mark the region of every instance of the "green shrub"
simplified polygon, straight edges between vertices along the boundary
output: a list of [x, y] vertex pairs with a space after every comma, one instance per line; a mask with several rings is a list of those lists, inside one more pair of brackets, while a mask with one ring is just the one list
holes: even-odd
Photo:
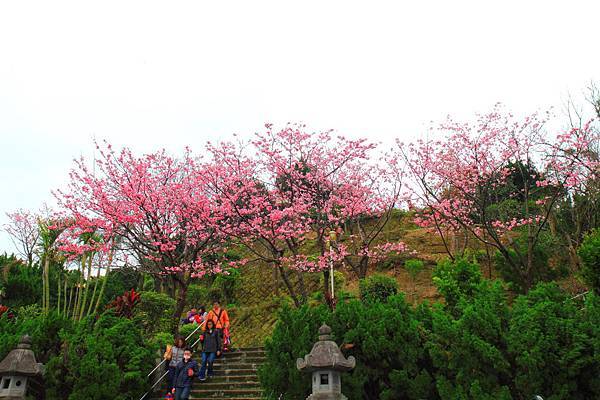
[[207, 309], [210, 309], [214, 300], [216, 299], [222, 303], [227, 303], [227, 299], [225, 298], [224, 297], [221, 288], [217, 286], [211, 286], [208, 291], [208, 294], [209, 300], [207, 305], [206, 303]]
[[41, 314], [38, 307], [28, 307], [26, 308], [21, 308], [14, 320], [3, 316], [0, 319], [0, 360], [4, 358], [19, 342], [22, 335], [29, 335], [32, 339], [32, 348], [39, 362], [45, 363], [49, 358], [61, 352], [61, 342], [59, 336], [59, 332], [71, 329], [73, 322], [69, 319], [64, 317], [53, 311], [46, 316]]
[[[593, 359], [594, 353], [589, 344], [591, 339], [581, 330], [582, 319], [577, 305], [562, 291], [554, 284], [541, 284], [524, 296], [519, 296], [514, 303], [508, 336], [508, 349], [514, 360], [514, 380], [516, 391], [527, 399], [539, 394], [548, 399], [585, 399], [598, 398], [598, 390], [594, 395], [585, 390], [591, 384], [582, 381], [583, 375], [591, 366], [598, 372], [599, 358]], [[597, 391], [599, 385], [595, 383]]]
[[131, 267], [119, 267], [121, 268], [111, 271], [105, 279], [109, 279], [106, 283], [105, 291], [103, 295], [102, 304], [107, 304], [113, 301], [118, 296], [122, 295], [123, 293], [132, 289], [137, 290], [139, 284], [142, 276], [140, 272]]
[[153, 276], [152, 275], [144, 274], [143, 277], [142, 291], [155, 291], [155, 281]]
[[175, 309], [175, 300], [164, 294], [149, 291], [140, 293], [140, 301], [134, 310], [135, 319], [142, 324], [146, 337], [151, 337], [154, 333], [163, 331], [164, 332], [169, 331], [172, 326], [174, 309]]
[[452, 261], [447, 259], [439, 262], [433, 273], [433, 281], [439, 292], [444, 297], [447, 306], [451, 309], [455, 308], [463, 297], [469, 298], [473, 298], [482, 280], [480, 268], [476, 262], [472, 262], [463, 257]]
[[586, 235], [580, 247], [578, 252], [582, 262], [582, 274], [585, 281], [596, 294], [600, 295], [600, 229], [597, 229]]
[[406, 302], [403, 294], [387, 297], [386, 302], [369, 302], [351, 301], [339, 304], [331, 317], [331, 324], [337, 343], [352, 343], [352, 347], [344, 355], [356, 357], [357, 367], [344, 377], [344, 392], [351, 400], [376, 399], [390, 400], [399, 399], [412, 399], [433, 398], [434, 392], [433, 380], [429, 372], [423, 368], [428, 362], [418, 322], [411, 308]]
[[[180, 327], [179, 334], [185, 338], [186, 338], [199, 327], [197, 324], [185, 324]], [[187, 339], [186, 343], [188, 346], [192, 346], [198, 339], [199, 338], [201, 333], [201, 329], [200, 329], [195, 333], [188, 339]]]
[[41, 303], [42, 284], [41, 273], [41, 269], [36, 265], [30, 267], [24, 264], [14, 256], [8, 256], [5, 254], [0, 256], [0, 270], [2, 270], [0, 277], [2, 284], [2, 304], [14, 308], [32, 304]]
[[15, 318], [0, 317], [0, 359], [4, 358], [18, 343], [21, 336], [27, 334], [32, 337], [32, 348], [38, 361], [46, 365], [46, 379], [47, 399], [126, 399], [139, 398], [146, 387], [146, 375], [154, 365], [154, 356], [157, 348], [163, 346], [166, 339], [157, 335], [152, 342], [146, 342], [142, 333], [142, 326], [134, 321], [117, 317], [108, 312], [104, 314], [96, 321], [94, 317], [89, 317], [77, 322], [63, 316], [52, 310], [46, 316], [40, 313], [38, 305], [18, 308]]
[[424, 263], [422, 260], [416, 259], [409, 259], [404, 263], [405, 268], [413, 280], [415, 280], [418, 273], [422, 271], [424, 267]]
[[310, 374], [297, 372], [295, 360], [308, 354], [318, 338], [318, 329], [323, 322], [329, 323], [333, 331], [333, 338], [338, 344], [345, 343], [352, 345], [345, 355], [355, 357], [357, 361], [356, 369], [342, 377], [344, 392], [351, 400], [378, 399], [411, 399], [432, 398], [434, 387], [431, 376], [423, 367], [426, 355], [419, 329], [419, 324], [401, 294], [387, 298], [387, 302], [363, 302], [355, 300], [339, 304], [332, 313], [324, 304], [316, 307], [304, 306], [298, 309], [287, 307], [282, 308], [273, 335], [266, 341], [267, 361], [259, 370], [260, 380], [267, 393], [274, 398], [291, 399], [306, 398], [310, 391]]
[[502, 277], [516, 293], [525, 293], [531, 287], [540, 282], [545, 282], [563, 276], [568, 272], [561, 263], [558, 268], [551, 268], [549, 261], [551, 256], [556, 254], [556, 250], [558, 247], [557, 238], [548, 233], [541, 233], [532, 251], [532, 267], [530, 272], [526, 271], [524, 266], [522, 258], [526, 257], [527, 249], [526, 235], [523, 233], [514, 242], [518, 252], [514, 249], [508, 249], [508, 257], [496, 251], [495, 260], [496, 268]]
[[158, 332], [149, 340], [149, 344], [153, 349], [158, 350], [162, 353], [166, 350], [167, 345], [172, 345], [174, 342], [174, 335], [169, 332]]
[[430, 325], [431, 334], [426, 346], [431, 357], [437, 390], [441, 399], [445, 400], [462, 399], [485, 399], [489, 400], [504, 399], [511, 399], [509, 387], [511, 375], [511, 367], [505, 351], [505, 336], [510, 315], [504, 291], [499, 282], [494, 283], [480, 282], [469, 298], [461, 297], [456, 308], [446, 309], [440, 306], [435, 307], [427, 318], [425, 325]]
[[360, 280], [359, 284], [360, 298], [365, 301], [386, 302], [387, 298], [398, 293], [398, 285], [395, 279], [384, 274], [374, 274], [371, 276]]
[[32, 304], [24, 306], [23, 306], [16, 308], [16, 312], [17, 318], [22, 319], [27, 319], [40, 316], [43, 314], [43, 310], [41, 306], [38, 304]]
[[271, 336], [266, 340], [265, 345], [267, 356], [266, 362], [259, 369], [259, 376], [261, 383], [267, 394], [277, 399], [282, 394], [281, 400], [293, 400], [306, 398], [310, 392], [311, 380], [309, 374], [301, 374], [296, 368], [296, 359], [308, 354], [317, 338], [318, 328], [325, 322], [329, 322], [330, 312], [326, 306], [322, 305], [315, 307], [304, 306], [296, 309], [284, 304], [279, 313], [279, 319]]
[[121, 400], [137, 398], [144, 392], [147, 374], [154, 364], [153, 351], [143, 339], [140, 326], [128, 319], [116, 317], [110, 312], [103, 314], [96, 322], [91, 318], [80, 321], [73, 332], [62, 330], [63, 353], [51, 358], [47, 366], [47, 398], [52, 399], [62, 399], [66, 398], [74, 400], [93, 399], [116, 399]]
[[388, 297], [386, 302], [341, 301], [333, 312], [323, 305], [295, 309], [286, 305], [282, 308], [273, 335], [266, 342], [267, 362], [260, 370], [260, 379], [268, 398], [296, 399], [305, 398], [310, 390], [310, 374], [300, 374], [295, 367], [295, 359], [309, 353], [315, 340], [318, 327], [323, 320], [332, 327], [334, 340], [339, 344], [350, 343], [344, 355], [356, 357], [357, 367], [343, 377], [343, 390], [350, 400], [398, 399], [487, 400], [531, 399], [537, 393], [550, 400], [600, 399], [600, 297], [590, 294], [584, 302], [573, 300], [555, 285], [540, 284], [526, 295], [518, 297], [511, 310], [502, 282], [477, 279], [477, 265], [463, 260], [457, 263], [443, 264], [459, 266], [454, 272], [440, 279], [446, 282], [455, 301], [455, 306], [420, 304], [414, 309], [407, 305], [402, 295]]
[[587, 398], [600, 398], [600, 379], [597, 378], [600, 376], [600, 296], [593, 294], [586, 296], [584, 307], [579, 311], [578, 318], [578, 332], [587, 338], [587, 343], [586, 347], [583, 351], [587, 356], [579, 371], [578, 382], [578, 388], [582, 393], [586, 393]]
[[204, 286], [196, 284], [190, 284], [187, 290], [186, 297], [186, 304], [189, 309], [194, 308], [198, 308], [203, 305], [208, 309], [210, 308], [211, 300], [209, 293], [209, 289]]
[[226, 270], [226, 274], [219, 274], [215, 279], [212, 285], [211, 289], [216, 290], [220, 292], [222, 296], [220, 301], [226, 304], [235, 303], [235, 292], [239, 286], [240, 276], [240, 271], [235, 268], [230, 268]]

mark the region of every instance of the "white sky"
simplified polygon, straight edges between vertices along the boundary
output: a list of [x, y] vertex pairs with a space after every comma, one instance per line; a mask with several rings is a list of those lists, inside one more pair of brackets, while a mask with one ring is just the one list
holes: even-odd
[[[235, 134], [248, 135], [260, 129], [264, 122], [304, 121], [316, 129], [334, 128], [351, 136], [368, 136], [376, 140], [417, 137], [430, 120], [440, 120], [447, 114], [462, 116], [489, 109], [498, 100], [519, 113], [561, 105], [569, 92], [579, 94], [591, 80], [600, 81], [600, 52], [598, 46], [600, 19], [600, 1], [397, 1], [226, 1], [42, 1], [0, 1], [0, 225], [6, 223], [5, 212], [20, 208], [37, 208], [45, 201], [53, 201], [49, 191], [64, 184], [74, 157], [92, 155], [92, 137], [109, 140], [115, 146], [129, 146], [140, 152], [166, 147], [176, 153], [186, 145], [199, 150], [206, 140]], [[0, 233], [0, 251], [14, 251], [5, 234]]]

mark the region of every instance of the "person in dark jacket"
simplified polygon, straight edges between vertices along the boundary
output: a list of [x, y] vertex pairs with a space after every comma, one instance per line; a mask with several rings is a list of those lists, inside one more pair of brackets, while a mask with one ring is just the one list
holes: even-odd
[[178, 363], [175, 371], [174, 388], [175, 400], [188, 400], [190, 393], [193, 379], [198, 370], [198, 365], [196, 361], [192, 359], [192, 351], [189, 347], [184, 350], [183, 360]]
[[[199, 377], [201, 381], [206, 381], [206, 372], [208, 372], [208, 376], [209, 378], [213, 376], [213, 363], [216, 357], [221, 355], [221, 339], [220, 332], [216, 329], [214, 321], [212, 319], [208, 319], [206, 323], [206, 329], [201, 337], [202, 345], [202, 358], [201, 367], [199, 373]], [[208, 365], [208, 371], [206, 370]]]

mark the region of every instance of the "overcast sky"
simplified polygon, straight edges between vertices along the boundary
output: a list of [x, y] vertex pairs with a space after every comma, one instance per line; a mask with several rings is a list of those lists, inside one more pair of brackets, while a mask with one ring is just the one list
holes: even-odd
[[[334, 128], [350, 136], [366, 136], [386, 142], [394, 137], [415, 138], [431, 120], [439, 120], [448, 114], [464, 116], [489, 109], [498, 100], [517, 112], [528, 112], [562, 104], [569, 92], [578, 95], [592, 79], [600, 82], [600, 53], [599, 49], [600, 1], [389, 1], [213, 1], [37, 1], [0, 1], [0, 176], [3, 180], [0, 198], [0, 225], [6, 223], [5, 212], [20, 208], [35, 208], [52, 199], [50, 190], [63, 186], [74, 157], [93, 155], [92, 138], [107, 139], [116, 146], [129, 146], [142, 153], [164, 147], [178, 153], [186, 144], [198, 150], [207, 139], [252, 134], [268, 121], [277, 124], [300, 120], [315, 129]], [[0, 251], [14, 251], [5, 234], [0, 233]]]

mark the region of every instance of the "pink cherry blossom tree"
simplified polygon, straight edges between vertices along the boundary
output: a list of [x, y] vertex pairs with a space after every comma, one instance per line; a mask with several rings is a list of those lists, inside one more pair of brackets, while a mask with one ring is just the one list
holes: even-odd
[[10, 237], [18, 253], [26, 261], [28, 266], [32, 267], [36, 254], [36, 250], [40, 240], [40, 232], [38, 228], [38, 223], [40, 216], [28, 210], [21, 209], [13, 212], [6, 213], [9, 222], [4, 225], [3, 229]]
[[60, 204], [74, 222], [70, 230], [73, 239], [92, 232], [100, 239], [83, 242], [75, 240], [66, 240], [62, 249], [78, 255], [90, 250], [106, 253], [111, 260], [116, 252], [128, 263], [135, 263], [144, 271], [159, 277], [169, 276], [174, 279], [177, 303], [174, 317], [177, 321], [184, 308], [187, 290], [192, 279], [210, 273], [222, 272], [224, 260], [223, 256], [227, 238], [223, 236], [219, 226], [222, 214], [217, 203], [209, 194], [202, 178], [205, 172], [188, 149], [180, 159], [170, 156], [164, 150], [138, 157], [126, 148], [116, 152], [110, 145], [97, 146], [100, 156], [92, 170], [83, 159], [78, 160], [70, 175], [69, 187], [56, 193]]
[[[42, 272], [42, 282], [43, 294], [42, 308], [46, 314], [50, 308], [50, 293], [51, 289], [50, 274], [50, 263], [61, 264], [62, 261], [60, 253], [56, 245], [56, 241], [63, 229], [60, 225], [60, 221], [54, 219], [54, 212], [45, 205], [37, 212], [22, 209], [12, 213], [7, 213], [10, 223], [5, 225], [4, 229], [10, 236], [17, 250], [26, 261], [28, 266], [32, 267], [34, 263], [39, 261]], [[60, 280], [57, 286], [57, 296], [60, 300]]]
[[[277, 131], [270, 125], [250, 143], [224, 144], [208, 147], [214, 158], [212, 173], [206, 175], [227, 216], [226, 234], [234, 237], [259, 259], [276, 267], [296, 304], [300, 304], [307, 296], [302, 274], [296, 274], [301, 295], [296, 294], [287, 270], [306, 272], [323, 272], [325, 297], [329, 299], [329, 260], [349, 265], [360, 276], [365, 276], [368, 259], [404, 249], [402, 243], [386, 246], [375, 242], [397, 202], [399, 194], [399, 182], [392, 179], [393, 174], [386, 173], [371, 155], [376, 146], [363, 139], [353, 140], [340, 136], [334, 136], [332, 131], [309, 133], [304, 125], [291, 124]], [[346, 242], [336, 241], [335, 246], [325, 246], [330, 231], [342, 232], [345, 228], [348, 232]], [[369, 229], [363, 229], [361, 223], [367, 219], [375, 221]], [[310, 247], [309, 242], [316, 243], [317, 253]], [[351, 237], [357, 245], [349, 244]]]
[[[399, 159], [403, 160], [410, 177], [410, 191], [419, 212], [416, 221], [423, 226], [435, 228], [443, 239], [450, 255], [452, 255], [443, 233], [444, 228], [456, 232], [461, 230], [488, 246], [495, 248], [520, 275], [528, 288], [533, 284], [533, 252], [556, 204], [567, 193], [579, 190], [593, 177], [598, 175], [598, 163], [586, 150], [598, 137], [587, 125], [580, 129], [574, 129], [552, 136], [543, 127], [548, 117], [535, 114], [519, 120], [498, 105], [491, 113], [477, 116], [477, 122], [459, 122], [449, 119], [437, 129], [430, 132], [431, 136], [407, 145], [399, 143]], [[516, 245], [510, 232], [517, 229], [525, 232], [525, 250]], [[504, 209], [497, 208], [500, 196], [511, 206]]]

